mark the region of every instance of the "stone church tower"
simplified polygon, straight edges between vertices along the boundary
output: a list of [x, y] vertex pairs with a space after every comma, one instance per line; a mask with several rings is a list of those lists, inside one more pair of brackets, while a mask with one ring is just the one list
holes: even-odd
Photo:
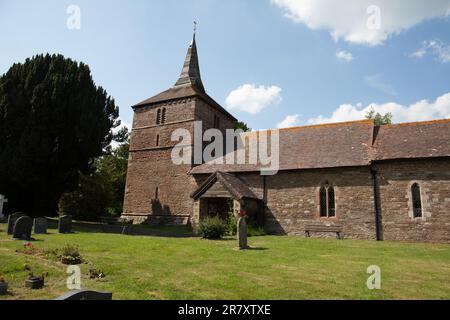
[[193, 177], [188, 174], [194, 165], [174, 165], [171, 158], [172, 149], [178, 142], [171, 141], [172, 132], [180, 128], [188, 130], [193, 138], [194, 121], [201, 121], [203, 125], [203, 130], [216, 128], [224, 132], [228, 129], [233, 129], [236, 119], [208, 95], [205, 90], [201, 79], [195, 35], [188, 50], [181, 74], [175, 85], [171, 88], [134, 106], [134, 117], [131, 137], [129, 162], [125, 194], [123, 218], [138, 223], [173, 225], [188, 224], [193, 212], [193, 201], [190, 195], [197, 186]]

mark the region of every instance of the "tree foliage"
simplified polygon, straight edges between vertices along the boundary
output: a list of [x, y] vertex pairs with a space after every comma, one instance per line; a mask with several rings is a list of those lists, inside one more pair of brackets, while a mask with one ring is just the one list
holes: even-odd
[[72, 215], [75, 219], [85, 221], [98, 221], [100, 217], [107, 216], [119, 216], [122, 212], [128, 160], [129, 143], [122, 144], [109, 154], [103, 156], [96, 160], [96, 165], [97, 169], [94, 173], [87, 175], [82, 174], [78, 188], [74, 192], [68, 193], [63, 195], [60, 202], [60, 211]]
[[248, 127], [248, 125], [244, 122], [240, 121], [235, 124], [235, 130], [239, 130], [239, 129], [244, 131], [245, 132], [250, 132], [252, 129]]
[[0, 79], [0, 194], [6, 194], [9, 199], [8, 207], [9, 211], [24, 211], [33, 216], [54, 215], [57, 211], [58, 202], [62, 194], [77, 188], [80, 173], [88, 175], [93, 171], [94, 159], [102, 155], [114, 138], [113, 129], [120, 125], [118, 118], [118, 108], [113, 100], [102, 87], [97, 86], [93, 80], [88, 66], [65, 58], [61, 55], [47, 55], [37, 55], [23, 63], [15, 64]]
[[376, 126], [388, 125], [392, 124], [392, 117], [393, 117], [391, 113], [387, 113], [383, 115], [375, 112], [374, 108], [372, 108], [367, 112], [366, 117], [368, 119], [374, 120]]

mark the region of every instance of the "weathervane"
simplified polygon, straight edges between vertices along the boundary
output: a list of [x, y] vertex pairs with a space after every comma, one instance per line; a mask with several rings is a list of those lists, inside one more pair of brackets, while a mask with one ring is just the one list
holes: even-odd
[[194, 20], [193, 25], [194, 23], [194, 36], [196, 34], [198, 22]]

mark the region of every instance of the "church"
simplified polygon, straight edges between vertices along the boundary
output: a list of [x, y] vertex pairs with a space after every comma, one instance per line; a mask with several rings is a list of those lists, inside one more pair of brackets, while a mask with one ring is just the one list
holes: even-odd
[[194, 134], [195, 123], [201, 121], [203, 130], [217, 129], [225, 134], [227, 129], [234, 129], [237, 119], [206, 93], [201, 79], [195, 34], [179, 77], [173, 87], [133, 106], [134, 114], [123, 214], [122, 218], [133, 222], [160, 225], [196, 225], [207, 215], [219, 215], [225, 219], [231, 211], [236, 215], [243, 211], [248, 215], [251, 223], [263, 227], [270, 234], [376, 240], [450, 243], [450, 120], [445, 120], [378, 126], [371, 120], [298, 127], [279, 130], [279, 169], [276, 175], [262, 175], [259, 165], [207, 163], [195, 164], [173, 164], [172, 151], [178, 144], [172, 140], [172, 133], [179, 128]]

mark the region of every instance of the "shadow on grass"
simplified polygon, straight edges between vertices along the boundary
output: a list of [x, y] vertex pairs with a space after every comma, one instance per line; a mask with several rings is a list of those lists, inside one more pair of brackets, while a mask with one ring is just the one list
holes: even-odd
[[250, 247], [244, 250], [245, 251], [265, 251], [270, 249], [263, 247], [262, 247]]
[[140, 225], [111, 225], [96, 223], [98, 224], [92, 223], [74, 222], [73, 227], [74, 231], [78, 232], [89, 233], [114, 234], [118, 235], [131, 236], [147, 236], [156, 237], [179, 238], [188, 238], [195, 237], [193, 230], [187, 227], [163, 227]]

